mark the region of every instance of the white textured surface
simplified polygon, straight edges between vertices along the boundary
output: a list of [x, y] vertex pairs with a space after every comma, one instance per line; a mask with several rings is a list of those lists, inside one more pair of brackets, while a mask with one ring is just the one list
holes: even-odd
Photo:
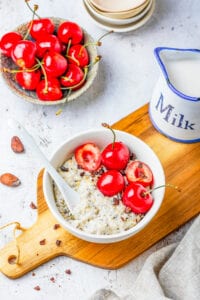
[[[159, 0], [152, 18], [146, 25], [136, 31], [120, 34], [113, 34], [103, 40], [103, 44], [99, 51], [103, 58], [100, 64], [100, 70], [92, 88], [80, 98], [62, 107], [63, 111], [61, 115], [57, 116], [55, 114], [59, 107], [49, 107], [37, 106], [25, 102], [14, 95], [8, 89], [0, 78], [0, 173], [11, 172], [19, 176], [23, 185], [13, 189], [0, 185], [0, 225], [15, 220], [21, 222], [22, 226], [27, 227], [35, 222], [37, 212], [29, 207], [31, 201], [36, 201], [36, 179], [41, 166], [36, 157], [31, 153], [31, 149], [26, 148], [26, 154], [17, 155], [10, 150], [10, 137], [15, 133], [7, 125], [7, 119], [12, 116], [19, 120], [35, 137], [38, 144], [44, 152], [48, 156], [54, 151], [58, 143], [62, 143], [65, 138], [84, 129], [100, 126], [101, 122], [113, 123], [149, 101], [159, 73], [153, 54], [154, 46], [169, 46], [198, 48], [200, 44], [199, 39], [199, 33], [200, 21], [199, 16], [200, 4], [199, 0], [166, 1]], [[9, 299], [50, 299], [86, 300], [96, 289], [104, 287], [113, 289], [122, 296], [130, 292], [134, 281], [148, 255], [157, 249], [175, 241], [179, 241], [188, 228], [187, 224], [161, 241], [143, 254], [119, 270], [109, 271], [87, 265], [66, 257], [59, 257], [36, 269], [33, 277], [31, 272], [20, 279], [10, 280], [0, 273], [0, 300]], [[41, 16], [55, 16], [70, 19], [82, 25], [95, 38], [97, 39], [105, 32], [92, 24], [83, 8], [80, 1], [50, 0], [45, 1], [39, 0], [37, 2], [40, 6], [39, 12]], [[0, 35], [10, 31], [18, 25], [29, 20], [30, 15], [23, 1], [11, 1], [0, 0]], [[0, 246], [2, 246], [12, 238], [11, 229], [0, 232]], [[40, 284], [41, 290], [36, 292], [33, 287]], [[71, 269], [71, 275], [64, 274], [66, 269]], [[49, 280], [52, 276], [56, 279], [55, 284]]]

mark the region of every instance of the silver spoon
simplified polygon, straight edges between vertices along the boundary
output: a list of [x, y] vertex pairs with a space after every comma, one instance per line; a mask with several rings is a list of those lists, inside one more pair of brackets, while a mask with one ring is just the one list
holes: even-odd
[[80, 201], [80, 199], [79, 194], [72, 189], [60, 175], [56, 170], [51, 164], [39, 148], [36, 143], [34, 139], [21, 124], [17, 121], [13, 119], [9, 119], [8, 122], [10, 127], [17, 129], [19, 133], [19, 137], [22, 137], [23, 141], [29, 145], [34, 152], [35, 150], [35, 152], [43, 164], [47, 171], [55, 182], [63, 197], [71, 213], [73, 214], [73, 211], [76, 206]]

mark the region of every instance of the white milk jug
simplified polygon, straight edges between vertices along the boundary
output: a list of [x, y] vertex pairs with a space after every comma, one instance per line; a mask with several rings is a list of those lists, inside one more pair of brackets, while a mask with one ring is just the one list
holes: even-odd
[[186, 143], [200, 142], [200, 49], [183, 49], [163, 47], [157, 47], [154, 51], [158, 63], [162, 72], [153, 92], [149, 107], [149, 112], [151, 120], [156, 129], [168, 137], [176, 141]]

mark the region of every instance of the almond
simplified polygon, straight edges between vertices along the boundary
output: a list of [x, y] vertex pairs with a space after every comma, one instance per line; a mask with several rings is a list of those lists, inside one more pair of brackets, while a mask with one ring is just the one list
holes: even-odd
[[16, 153], [20, 153], [24, 152], [24, 147], [19, 137], [15, 136], [13, 136], [11, 140], [11, 146], [12, 150]]
[[8, 186], [14, 187], [20, 185], [21, 182], [20, 182], [19, 178], [14, 175], [10, 173], [5, 173], [1, 175], [0, 178], [0, 182], [5, 185]]
[[37, 207], [32, 201], [30, 204], [30, 208], [35, 209], [37, 209]]

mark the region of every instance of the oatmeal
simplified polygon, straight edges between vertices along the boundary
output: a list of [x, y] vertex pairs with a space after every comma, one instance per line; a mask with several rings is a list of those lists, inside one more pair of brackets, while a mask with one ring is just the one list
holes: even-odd
[[136, 214], [123, 204], [121, 198], [121, 193], [111, 197], [104, 196], [96, 186], [98, 179], [104, 171], [104, 167], [102, 167], [97, 171], [92, 172], [86, 171], [79, 167], [73, 155], [72, 157], [63, 164], [58, 170], [61, 175], [72, 188], [80, 194], [80, 202], [74, 211], [73, 217], [71, 214], [56, 185], [54, 187], [55, 201], [59, 211], [66, 221], [76, 228], [88, 233], [95, 234], [110, 235], [125, 231], [133, 227], [143, 218], [144, 214]]

